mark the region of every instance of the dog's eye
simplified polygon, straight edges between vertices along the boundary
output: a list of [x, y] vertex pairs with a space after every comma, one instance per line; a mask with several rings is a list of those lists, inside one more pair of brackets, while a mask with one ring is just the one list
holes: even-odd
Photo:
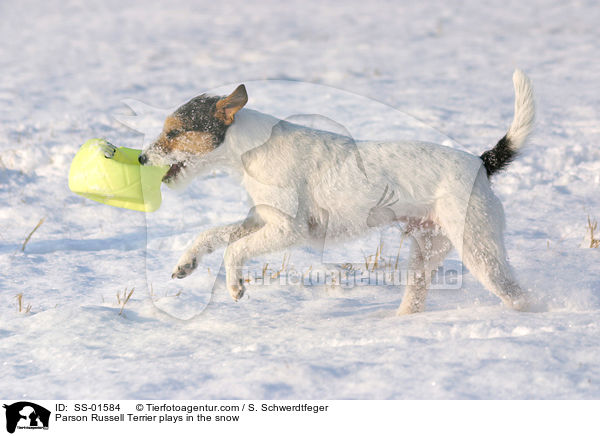
[[173, 129], [175, 130], [170, 130], [170, 131], [166, 133], [167, 138], [169, 139], [173, 139], [181, 133], [181, 130], [177, 130]]

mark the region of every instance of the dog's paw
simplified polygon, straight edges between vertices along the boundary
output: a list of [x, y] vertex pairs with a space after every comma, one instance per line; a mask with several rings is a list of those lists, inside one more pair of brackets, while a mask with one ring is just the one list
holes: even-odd
[[423, 311], [419, 310], [409, 307], [401, 307], [395, 312], [397, 316], [402, 316], [414, 314], [422, 312]]
[[399, 316], [408, 315], [423, 312], [425, 308], [425, 302], [421, 299], [410, 298], [409, 294], [409, 298], [405, 297], [402, 302], [396, 313]]
[[525, 295], [519, 297], [512, 300], [508, 302], [509, 307], [517, 311], [526, 312], [532, 311], [534, 309], [533, 304], [529, 297]]
[[245, 288], [244, 284], [243, 279], [240, 278], [237, 283], [231, 284], [228, 285], [228, 289], [232, 297], [236, 303], [240, 299], [241, 299], [245, 292]]
[[177, 264], [172, 273], [171, 277], [174, 278], [182, 279], [186, 277], [192, 273], [196, 268], [198, 264], [197, 258], [193, 257], [191, 260], [187, 259], [183, 259]]

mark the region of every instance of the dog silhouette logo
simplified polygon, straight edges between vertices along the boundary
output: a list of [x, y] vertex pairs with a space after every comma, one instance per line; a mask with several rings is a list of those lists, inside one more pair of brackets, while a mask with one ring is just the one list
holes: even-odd
[[14, 433], [17, 428], [22, 429], [48, 429], [50, 416], [50, 411], [34, 403], [28, 402], [17, 402], [10, 405], [2, 405], [6, 410], [6, 428], [9, 433]]

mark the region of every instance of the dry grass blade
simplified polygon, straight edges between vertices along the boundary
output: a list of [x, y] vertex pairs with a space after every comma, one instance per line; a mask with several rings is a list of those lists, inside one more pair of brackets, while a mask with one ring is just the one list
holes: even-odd
[[23, 244], [22, 243], [21, 251], [24, 252], [27, 244], [31, 238], [34, 233], [38, 230], [40, 226], [44, 223], [45, 219], [46, 218], [42, 218], [34, 228], [28, 235], [25, 240]]
[[127, 294], [127, 288], [125, 288], [121, 297], [120, 293], [117, 293], [117, 297], [118, 303], [121, 307], [121, 309], [118, 315], [122, 315], [125, 306], [131, 297], [133, 293], [135, 288], [132, 288]]
[[383, 245], [383, 241], [381, 241], [379, 246], [377, 247], [373, 264], [372, 269], [373, 272], [377, 269], [379, 265], [379, 261], [382, 257]]
[[400, 243], [398, 249], [398, 251], [395, 262], [394, 270], [395, 272], [398, 268], [399, 261], [400, 257], [400, 254], [404, 240], [405, 236], [404, 233], [401, 238]]
[[592, 220], [588, 214], [587, 220], [588, 222], [588, 230], [590, 234], [590, 248], [596, 248], [600, 247], [600, 239], [595, 239], [594, 233], [597, 229], [597, 222], [596, 220]]
[[[283, 257], [281, 268], [273, 274], [271, 275], [271, 279], [276, 279], [280, 276], [282, 272], [284, 272], [287, 267], [287, 263], [289, 263], [289, 257], [290, 257], [288, 253], [285, 253]], [[263, 274], [264, 276], [264, 272], [263, 270]]]
[[372, 255], [370, 255], [368, 256], [363, 253], [363, 255], [365, 262], [365, 270], [368, 271], [369, 271], [370, 267], [370, 261], [372, 257]]
[[313, 268], [313, 267], [311, 264], [305, 273], [304, 271], [302, 275], [301, 283], [305, 283], [307, 278], [310, 274]]
[[21, 313], [29, 313], [31, 309], [31, 305], [29, 304], [26, 306], [24, 306], [23, 301], [23, 293], [20, 293], [16, 295], [16, 296], [18, 308], [18, 312]]

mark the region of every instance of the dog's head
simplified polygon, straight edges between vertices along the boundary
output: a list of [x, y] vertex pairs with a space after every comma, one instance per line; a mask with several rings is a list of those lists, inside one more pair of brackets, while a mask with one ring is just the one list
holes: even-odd
[[244, 85], [240, 85], [229, 95], [225, 97], [202, 95], [194, 98], [180, 107], [172, 114], [166, 118], [163, 129], [158, 138], [138, 157], [141, 165], [170, 165], [169, 169], [163, 178], [163, 182], [167, 183], [176, 182], [185, 167], [192, 165], [200, 159], [217, 148], [224, 140], [227, 129], [234, 121], [234, 116], [246, 103], [248, 99]]

